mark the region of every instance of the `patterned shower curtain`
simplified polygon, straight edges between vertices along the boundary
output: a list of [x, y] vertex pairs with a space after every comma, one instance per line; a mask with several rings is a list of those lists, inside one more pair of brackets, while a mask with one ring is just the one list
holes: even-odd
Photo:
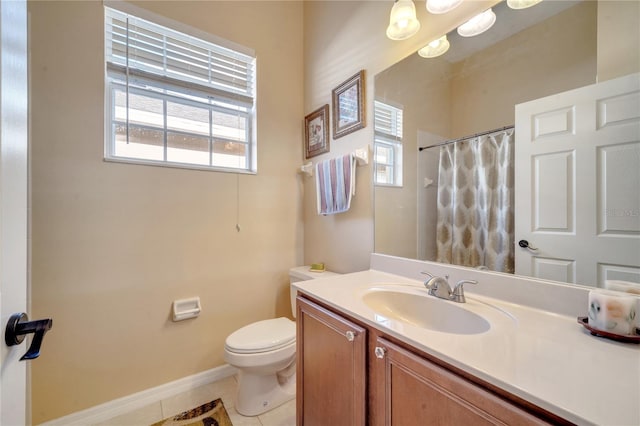
[[509, 130], [465, 140], [441, 147], [440, 154], [438, 193], [437, 252], [437, 261], [445, 263], [474, 267], [485, 267], [491, 270], [510, 273], [514, 273], [514, 228], [513, 205], [514, 172], [513, 163], [513, 130]]

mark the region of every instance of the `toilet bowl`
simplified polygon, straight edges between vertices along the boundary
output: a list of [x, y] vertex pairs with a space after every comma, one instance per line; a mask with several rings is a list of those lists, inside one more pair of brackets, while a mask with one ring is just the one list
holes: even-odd
[[[224, 359], [230, 365], [238, 369], [238, 388], [235, 408], [241, 414], [247, 416], [256, 416], [272, 409], [295, 397], [296, 377], [295, 373], [296, 341], [296, 326], [294, 321], [284, 317], [255, 322], [243, 327], [228, 336], [225, 342]], [[322, 273], [310, 272], [308, 265], [291, 269], [289, 273], [290, 283], [335, 275], [335, 273], [327, 271]], [[291, 287], [291, 301], [294, 318], [296, 314], [295, 301], [296, 291]]]

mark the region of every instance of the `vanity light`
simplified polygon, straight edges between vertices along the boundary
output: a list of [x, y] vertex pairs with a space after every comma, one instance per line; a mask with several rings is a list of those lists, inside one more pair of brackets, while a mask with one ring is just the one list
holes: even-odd
[[428, 58], [434, 58], [440, 56], [448, 51], [450, 44], [448, 40], [446, 35], [444, 35], [438, 39], [432, 41], [428, 44], [419, 50], [418, 49], [418, 53], [421, 57]]
[[507, 0], [507, 5], [512, 9], [523, 9], [531, 7], [541, 2], [543, 0]]
[[458, 27], [457, 31], [460, 36], [465, 37], [472, 37], [480, 34], [486, 31], [493, 26], [496, 20], [496, 16], [491, 8], [484, 12], [475, 16], [465, 23]]
[[392, 40], [403, 40], [408, 38], [415, 34], [420, 28], [420, 24], [416, 17], [416, 11], [415, 6], [412, 0], [396, 0], [390, 15], [390, 23], [386, 31], [386, 36]]
[[463, 0], [427, 0], [426, 7], [429, 12], [433, 14], [443, 14], [448, 12], [454, 9], [460, 5]]

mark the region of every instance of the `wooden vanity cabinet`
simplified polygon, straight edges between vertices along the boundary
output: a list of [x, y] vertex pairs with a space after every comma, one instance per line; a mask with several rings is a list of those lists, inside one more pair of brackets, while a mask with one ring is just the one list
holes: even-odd
[[345, 316], [304, 297], [297, 298], [297, 426], [354, 426], [367, 424], [373, 426], [470, 425], [523, 425], [570, 424], [554, 415], [503, 392], [499, 394], [474, 382], [429, 359], [430, 357], [397, 341], [375, 328], [358, 324]]
[[399, 346], [381, 337], [377, 337], [374, 350], [375, 357], [372, 391], [376, 396], [372, 401], [376, 404], [375, 411], [378, 415], [374, 425], [539, 425], [548, 424], [508, 402], [442, 367]]
[[296, 417], [298, 425], [313, 426], [343, 425], [348, 426], [364, 425], [366, 420], [366, 351], [367, 333], [366, 329], [316, 304], [298, 297], [297, 302], [297, 397]]

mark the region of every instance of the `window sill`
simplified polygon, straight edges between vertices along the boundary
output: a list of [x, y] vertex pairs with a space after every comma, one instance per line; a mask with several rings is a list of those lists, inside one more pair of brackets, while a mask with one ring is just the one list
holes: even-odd
[[141, 165], [165, 168], [172, 168], [196, 170], [211, 172], [233, 173], [238, 174], [257, 175], [257, 170], [253, 171], [251, 170], [217, 167], [201, 166], [195, 164], [191, 165], [191, 164], [167, 162], [160, 162], [149, 160], [126, 158], [104, 157], [104, 161], [107, 162], [136, 165]]

